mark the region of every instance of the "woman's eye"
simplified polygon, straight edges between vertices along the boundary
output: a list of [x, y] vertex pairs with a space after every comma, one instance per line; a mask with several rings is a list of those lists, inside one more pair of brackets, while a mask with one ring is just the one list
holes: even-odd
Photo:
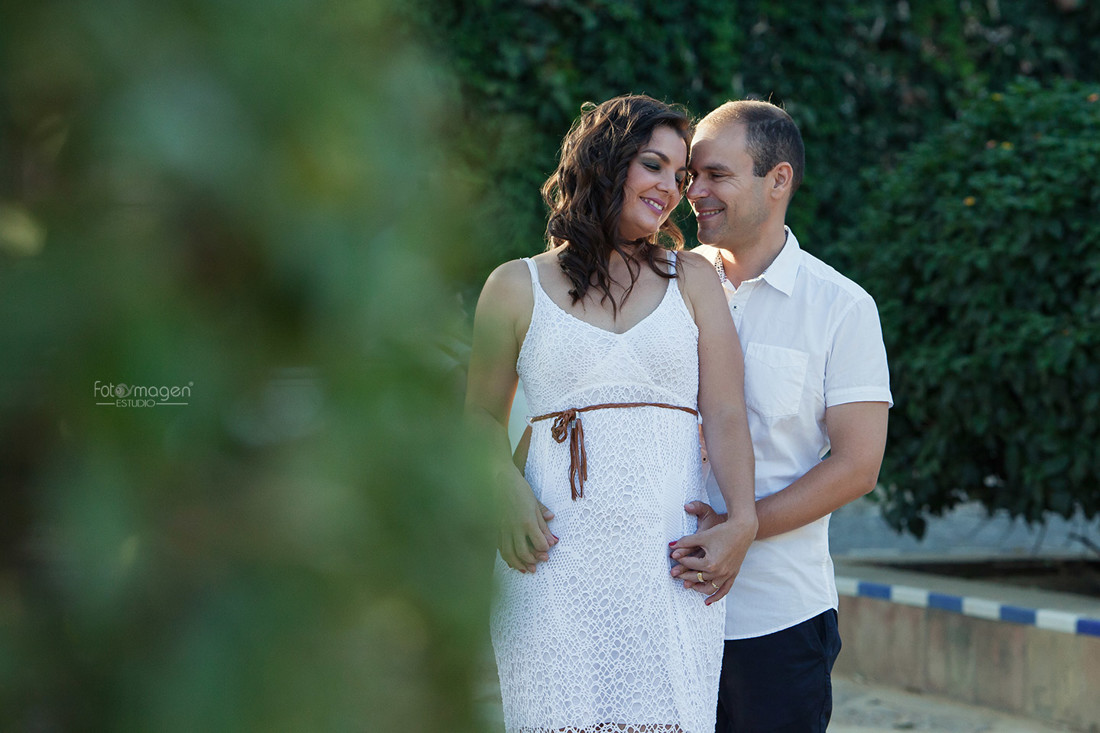
[[644, 167], [651, 171], [658, 172], [660, 171], [660, 165], [656, 163], [647, 161], [642, 163]]

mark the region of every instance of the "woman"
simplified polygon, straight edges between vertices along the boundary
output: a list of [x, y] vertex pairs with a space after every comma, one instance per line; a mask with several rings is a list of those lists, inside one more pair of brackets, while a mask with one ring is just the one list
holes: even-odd
[[[587, 108], [563, 141], [559, 165], [542, 190], [550, 210], [547, 252], [500, 266], [489, 277], [477, 305], [467, 396], [468, 414], [497, 443], [494, 472], [500, 486], [504, 515], [496, 573], [501, 588], [491, 623], [508, 731], [686, 731], [713, 731], [724, 622], [722, 603], [757, 527], [753, 501], [753, 461], [743, 399], [741, 350], [715, 271], [703, 258], [658, 246], [662, 233], [679, 248], [684, 238], [668, 217], [682, 198], [691, 128], [688, 116], [647, 96], [624, 96]], [[695, 581], [714, 590], [706, 600], [669, 575], [668, 544], [695, 530], [682, 505], [703, 497], [697, 416], [701, 414], [712, 467], [732, 511], [730, 522], [698, 535], [701, 556]], [[525, 478], [510, 461], [506, 424], [519, 376], [530, 408], [532, 431]]]

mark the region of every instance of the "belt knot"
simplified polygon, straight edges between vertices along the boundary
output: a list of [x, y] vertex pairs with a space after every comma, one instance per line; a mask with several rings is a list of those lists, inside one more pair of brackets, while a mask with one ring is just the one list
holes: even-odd
[[555, 441], [562, 444], [567, 438], [570, 430], [577, 418], [577, 410], [574, 408], [570, 408], [553, 414], [555, 419], [551, 427], [551, 434]]

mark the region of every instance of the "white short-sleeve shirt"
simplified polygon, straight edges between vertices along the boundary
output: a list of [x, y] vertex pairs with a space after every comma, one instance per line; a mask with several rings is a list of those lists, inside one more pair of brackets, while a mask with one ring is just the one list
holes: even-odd
[[[830, 446], [825, 424], [825, 409], [831, 405], [867, 401], [892, 403], [886, 355], [876, 304], [862, 288], [801, 248], [789, 228], [784, 248], [763, 274], [734, 288], [727, 280], [723, 283], [745, 357], [745, 393], [756, 466], [755, 491], [757, 500], [786, 488], [824, 458]], [[751, 638], [785, 629], [837, 606], [837, 593], [828, 543], [828, 516], [798, 529], [752, 543], [727, 601], [726, 639]], [[711, 504], [725, 512], [724, 501], [712, 474], [706, 482]]]

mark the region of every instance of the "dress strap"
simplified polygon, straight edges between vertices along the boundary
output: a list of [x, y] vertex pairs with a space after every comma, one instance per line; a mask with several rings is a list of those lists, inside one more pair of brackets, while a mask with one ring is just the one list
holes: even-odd
[[670, 263], [670, 274], [674, 276], [677, 274], [677, 266], [678, 262], [677, 257], [677, 251], [669, 251]]
[[527, 265], [531, 274], [532, 281], [533, 285], [539, 285], [540, 282], [537, 267], [532, 258], [523, 258], [523, 260]]
[[653, 407], [683, 411], [698, 417], [698, 411], [693, 408], [665, 403], [643, 402], [630, 403], [606, 403], [567, 409], [530, 418], [529, 423], [554, 418], [551, 428], [551, 435], [558, 444], [570, 440], [570, 463], [569, 472], [572, 500], [583, 497], [584, 482], [587, 478], [587, 461], [582, 423], [579, 413], [603, 409]]

